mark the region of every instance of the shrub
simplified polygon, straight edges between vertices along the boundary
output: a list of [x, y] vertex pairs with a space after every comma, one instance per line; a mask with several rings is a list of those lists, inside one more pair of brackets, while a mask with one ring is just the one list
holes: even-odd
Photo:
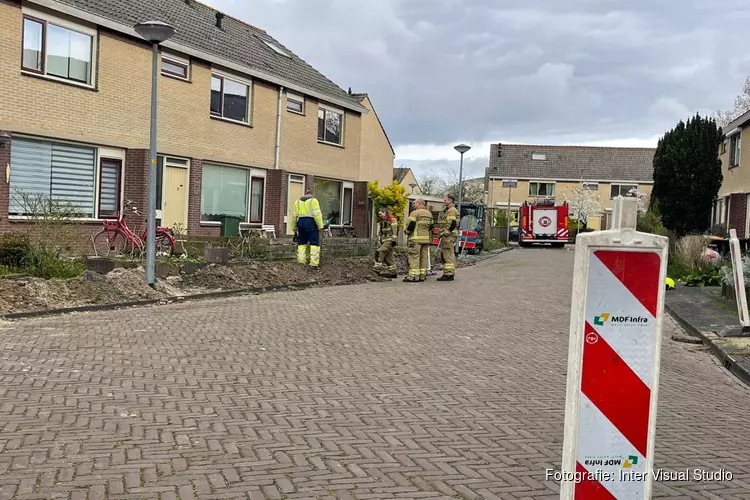
[[[734, 291], [734, 281], [732, 265], [733, 264], [729, 263], [719, 269], [720, 283], [723, 288]], [[750, 258], [746, 255], [741, 257], [742, 265], [742, 269], [746, 286], [750, 283]]]
[[646, 212], [638, 215], [636, 231], [648, 233], [657, 234], [664, 230], [661, 220], [658, 214], [654, 212]]
[[24, 267], [27, 263], [28, 258], [31, 251], [31, 244], [29, 236], [24, 233], [11, 232], [3, 235], [0, 239], [0, 266], [12, 269], [19, 269]]
[[67, 279], [76, 277], [82, 274], [85, 270], [85, 266], [81, 260], [75, 259], [69, 259], [63, 256], [59, 252], [44, 246], [40, 245], [32, 249], [26, 270], [31, 274], [37, 277], [45, 279], [57, 278], [62, 279]]
[[677, 264], [690, 271], [705, 268], [708, 264], [703, 258], [703, 253], [707, 247], [707, 241], [704, 236], [696, 235], [690, 235], [679, 239], [676, 243], [675, 248], [675, 259]]
[[484, 241], [484, 245], [483, 249], [486, 251], [491, 251], [496, 250], [502, 248], [506, 246], [505, 242], [498, 240], [494, 238], [488, 238]]

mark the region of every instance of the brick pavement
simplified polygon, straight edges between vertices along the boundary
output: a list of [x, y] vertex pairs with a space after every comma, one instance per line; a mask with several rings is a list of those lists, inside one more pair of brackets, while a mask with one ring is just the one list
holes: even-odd
[[[558, 496], [558, 485], [545, 481], [544, 469], [560, 467], [572, 251], [530, 248], [507, 253], [459, 272], [456, 283], [403, 284], [399, 281], [256, 296], [107, 313], [85, 314], [0, 324], [0, 499], [128, 499], [469, 498], [552, 499]], [[731, 483], [657, 483], [656, 495], [678, 498], [750, 498], [749, 432], [750, 391], [726, 373], [702, 347], [665, 340], [659, 408], [656, 467], [726, 469], [735, 475]], [[668, 320], [665, 339], [678, 328]]]

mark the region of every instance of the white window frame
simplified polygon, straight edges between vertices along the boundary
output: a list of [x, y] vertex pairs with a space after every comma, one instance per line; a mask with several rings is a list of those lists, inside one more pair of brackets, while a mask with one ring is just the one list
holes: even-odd
[[531, 159], [534, 161], [546, 161], [547, 159], [547, 153], [545, 152], [532, 152], [531, 155]]
[[[96, 89], [96, 77], [98, 73], [98, 31], [96, 28], [72, 22], [68, 20], [30, 8], [23, 6], [22, 11], [21, 26], [22, 30], [21, 43], [21, 73], [27, 75], [34, 76], [84, 88], [92, 89]], [[56, 76], [47, 74], [48, 67], [47, 60], [48, 56], [47, 45], [48, 41], [47, 34], [47, 24], [52, 24], [61, 28], [83, 34], [91, 37], [91, 62], [89, 70], [89, 83], [85, 83]], [[26, 16], [36, 18], [31, 20], [44, 21], [42, 46], [44, 54], [43, 68], [41, 72], [23, 67], [23, 47], [25, 31], [24, 26]]]
[[345, 198], [344, 194], [346, 189], [351, 189], [352, 194], [351, 201], [350, 211], [352, 220], [349, 221], [353, 227], [354, 209], [354, 183], [349, 181], [342, 181], [341, 196], [341, 226], [344, 227], [344, 202]]
[[729, 167], [730, 169], [738, 167], [740, 165], [741, 157], [741, 143], [742, 133], [741, 131], [730, 137], [730, 146]]
[[[167, 52], [161, 52], [160, 68], [159, 68], [161, 76], [172, 78], [183, 81], [190, 81], [191, 77], [191, 65], [190, 60]], [[166, 61], [186, 67], [186, 76], [184, 77], [178, 75], [170, 72], [165, 72], [161, 64]]]
[[212, 112], [210, 108], [210, 99], [209, 102], [209, 116], [213, 119], [246, 126], [252, 126], [252, 118], [251, 114], [253, 106], [253, 82], [251, 79], [245, 78], [228, 73], [213, 69], [211, 70], [211, 78], [215, 77], [219, 77], [225, 80], [229, 80], [239, 84], [246, 85], [248, 88], [246, 111], [247, 121], [242, 121], [224, 117], [223, 114], [223, 100], [224, 88], [222, 85], [222, 109], [221, 111], [222, 115], [217, 115]]
[[[246, 219], [242, 223], [256, 226], [260, 226], [264, 224], [266, 215], [265, 206], [267, 191], [267, 185], [266, 170], [239, 165], [228, 164], [216, 162], [206, 161], [204, 165], [225, 167], [230, 168], [242, 169], [248, 171], [249, 175], [248, 190], [248, 202]], [[250, 222], [252, 202], [252, 178], [263, 178], [263, 194], [261, 210], [262, 212], [261, 222]], [[200, 220], [200, 226], [220, 226], [222, 222]], [[200, 216], [202, 217], [203, 208], [201, 199]], [[201, 179], [201, 195], [203, 189]]]
[[101, 180], [101, 165], [102, 161], [107, 160], [120, 161], [118, 210], [121, 214], [124, 205], [125, 181], [125, 166], [126, 156], [124, 150], [109, 148], [98, 148], [97, 161], [96, 184], [96, 190], [95, 197], [96, 203], [95, 208], [96, 216], [96, 220], [104, 220], [99, 212], [100, 206]]
[[[120, 192], [118, 209], [121, 211], [123, 207], [125, 188], [125, 169], [126, 155], [124, 150], [114, 148], [110, 148], [88, 143], [84, 143], [62, 140], [52, 138], [36, 136], [14, 134], [14, 138], [24, 139], [42, 142], [48, 142], [93, 148], [95, 150], [94, 159], [94, 167], [95, 171], [94, 180], [94, 217], [83, 217], [70, 219], [71, 221], [78, 222], [101, 222], [104, 220], [99, 215], [100, 190], [101, 174], [101, 164], [102, 160], [115, 160], [121, 162], [120, 179], [120, 184], [119, 188]], [[33, 218], [29, 216], [19, 215], [8, 215], [8, 221], [25, 221]], [[9, 162], [11, 177], [13, 167]], [[13, 193], [9, 193], [10, 197]]]
[[[304, 97], [299, 95], [287, 92], [287, 103], [286, 107], [287, 111], [293, 113], [303, 115], [305, 114], [305, 101]], [[289, 108], [289, 101], [298, 102], [301, 106], [301, 111], [297, 111], [297, 110]]]
[[[529, 181], [529, 187], [528, 196], [532, 197], [555, 197], [557, 193], [556, 182], [542, 181]], [[548, 185], [553, 185], [553, 190], [552, 194], [546, 195], [540, 195], [538, 194], [535, 195], [531, 193], [531, 187], [533, 184], [537, 184], [537, 193], [539, 192], [539, 185], [543, 184]]]
[[612, 195], [612, 187], [617, 186], [618, 188], [618, 196], [620, 195], [625, 196], [629, 196], [626, 194], [622, 195], [622, 187], [627, 186], [634, 188], [637, 190], [639, 186], [638, 185], [637, 183], [633, 184], [619, 183], [611, 183], [610, 186], [610, 192], [609, 199], [612, 200], [615, 198]]
[[[344, 110], [331, 106], [327, 105], [323, 103], [319, 103], [319, 110], [323, 110], [325, 112], [330, 112], [339, 114], [341, 117], [340, 143], [331, 142], [317, 137], [318, 131], [316, 125], [316, 136], [318, 143], [336, 146], [340, 147], [344, 147], [345, 126], [346, 114]], [[325, 137], [325, 131], [324, 133], [324, 139]]]

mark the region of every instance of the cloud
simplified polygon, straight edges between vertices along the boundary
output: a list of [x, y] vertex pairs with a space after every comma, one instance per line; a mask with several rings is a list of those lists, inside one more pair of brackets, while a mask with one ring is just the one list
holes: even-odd
[[697, 111], [707, 112], [730, 106], [750, 71], [750, 59], [742, 53], [747, 23], [750, 19], [750, 1], [728, 0], [718, 9], [715, 2], [632, 0], [540, 0], [526, 4], [505, 0], [358, 0], [355, 5], [349, 0], [208, 0], [211, 4], [264, 29], [343, 88], [369, 93], [397, 151], [397, 162], [413, 161], [424, 170], [458, 159], [451, 146], [461, 141], [477, 145], [472, 154], [488, 156], [490, 142], [516, 142], [541, 144], [648, 143]]

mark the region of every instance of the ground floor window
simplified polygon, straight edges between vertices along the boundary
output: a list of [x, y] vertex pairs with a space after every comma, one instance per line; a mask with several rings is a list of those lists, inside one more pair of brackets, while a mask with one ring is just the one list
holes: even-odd
[[220, 221], [225, 216], [232, 216], [240, 218], [245, 222], [254, 222], [261, 223], [263, 218], [263, 206], [264, 178], [253, 174], [252, 170], [247, 168], [208, 164], [203, 165], [201, 200], [201, 221]]
[[103, 159], [98, 161], [98, 148], [94, 147], [60, 142], [22, 138], [14, 138], [12, 143], [10, 169], [10, 195], [9, 214], [16, 216], [28, 216], [39, 210], [39, 206], [32, 206], [45, 199], [51, 199], [72, 212], [76, 217], [89, 218], [114, 216], [119, 207], [119, 203], [122, 179], [122, 161], [118, 159]]
[[320, 204], [322, 214], [325, 223], [336, 226], [339, 225], [351, 225], [353, 216], [353, 183], [316, 178], [314, 181], [314, 193]]

